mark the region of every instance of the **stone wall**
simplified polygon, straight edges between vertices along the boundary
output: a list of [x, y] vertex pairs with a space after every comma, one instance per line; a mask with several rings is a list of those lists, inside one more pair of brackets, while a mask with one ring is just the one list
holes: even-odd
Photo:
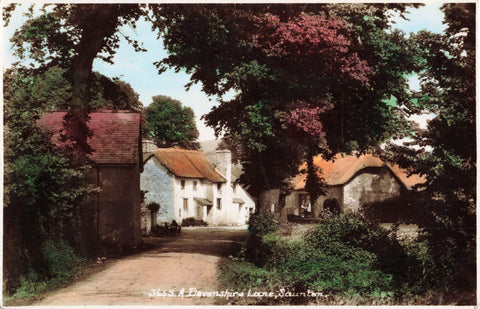
[[[171, 223], [170, 222], [175, 219], [174, 206], [173, 183], [173, 177], [160, 163], [155, 157], [151, 157], [144, 165], [144, 170], [141, 175], [141, 190], [145, 192], [144, 200], [145, 208], [151, 203], [157, 203], [160, 207], [156, 215], [157, 224], [161, 224], [165, 222]], [[143, 221], [146, 225], [150, 219], [150, 212], [148, 209], [144, 211], [144, 217]], [[143, 225], [143, 229], [148, 231], [148, 226]]]
[[[403, 187], [387, 167], [380, 168], [366, 168], [354, 176], [350, 181], [343, 185], [333, 186], [326, 189], [326, 195], [318, 197], [317, 202], [319, 213], [323, 208], [325, 201], [331, 199], [337, 199], [341, 213], [349, 213], [359, 211], [361, 206], [368, 203], [379, 202], [390, 200], [400, 197]], [[301, 215], [300, 211], [299, 198], [300, 194], [309, 194], [304, 190], [298, 190], [293, 192], [286, 197], [286, 202], [287, 214]]]
[[358, 212], [361, 206], [367, 203], [380, 202], [399, 197], [401, 193], [402, 186], [387, 167], [381, 168], [367, 168], [363, 170], [344, 186], [343, 191], [345, 212]]

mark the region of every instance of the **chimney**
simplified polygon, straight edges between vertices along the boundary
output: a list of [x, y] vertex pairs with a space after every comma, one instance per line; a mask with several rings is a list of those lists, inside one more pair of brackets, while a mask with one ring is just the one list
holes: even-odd
[[143, 154], [146, 154], [151, 153], [157, 148], [155, 144], [152, 140], [148, 139], [143, 139], [142, 142]]
[[217, 150], [216, 153], [216, 167], [220, 172], [227, 180], [227, 184], [231, 182], [231, 152], [228, 150]]

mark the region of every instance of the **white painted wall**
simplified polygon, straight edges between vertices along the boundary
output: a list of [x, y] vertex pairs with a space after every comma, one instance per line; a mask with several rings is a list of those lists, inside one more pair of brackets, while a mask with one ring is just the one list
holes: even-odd
[[[154, 201], [160, 205], [160, 209], [157, 215], [157, 224], [162, 225], [166, 222], [171, 223], [174, 219], [179, 225], [183, 219], [192, 217], [203, 220], [210, 225], [232, 225], [245, 224], [251, 209], [254, 211], [255, 207], [254, 199], [238, 184], [234, 194], [231, 182], [231, 177], [224, 177], [229, 180], [221, 184], [220, 191], [217, 184], [204, 179], [192, 178], [184, 178], [173, 175], [153, 156], [144, 164], [144, 171], [141, 175], [141, 189], [148, 191], [145, 195], [145, 206]], [[196, 209], [200, 204], [194, 200], [197, 198], [207, 199], [213, 202], [213, 206], [200, 206], [200, 211]], [[242, 199], [245, 203], [243, 204], [233, 203], [234, 196]], [[231, 170], [231, 165], [225, 164], [223, 169], [227, 172]], [[184, 210], [184, 199], [188, 200], [188, 209]], [[221, 199], [221, 209], [218, 209], [217, 199]], [[229, 162], [230, 158], [228, 156], [223, 158], [225, 162]], [[186, 182], [184, 188], [182, 188], [182, 181]], [[198, 182], [194, 190], [194, 182]], [[148, 211], [143, 215], [150, 215]]]

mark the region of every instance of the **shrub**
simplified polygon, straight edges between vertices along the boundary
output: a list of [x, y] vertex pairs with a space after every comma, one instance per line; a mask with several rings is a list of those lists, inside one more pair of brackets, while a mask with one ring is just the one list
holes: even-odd
[[437, 278], [441, 277], [441, 272], [436, 267], [434, 258], [431, 254], [427, 242], [422, 240], [416, 239], [416, 240], [404, 242], [403, 246], [407, 256], [408, 264], [406, 268], [406, 288], [408, 289], [408, 293], [422, 293], [434, 287], [438, 282]]
[[390, 231], [382, 227], [375, 223], [358, 216], [352, 215], [342, 215], [327, 219], [324, 223], [319, 225], [312, 231], [305, 236], [305, 240], [308, 245], [319, 248], [328, 249], [335, 253], [336, 248], [331, 245], [339, 242], [355, 248], [359, 248], [375, 254], [381, 259], [400, 259], [405, 257], [403, 250], [395, 235], [390, 235]]
[[279, 224], [277, 220], [275, 219], [273, 214], [269, 212], [263, 212], [259, 213], [252, 214], [249, 218], [248, 224], [248, 228], [250, 235], [254, 235], [259, 237], [270, 233], [278, 231]]
[[308, 289], [324, 292], [329, 295], [367, 299], [373, 299], [383, 302], [402, 302], [427, 292], [433, 288], [439, 273], [435, 266], [435, 260], [429, 252], [427, 243], [419, 239], [399, 242], [396, 233], [398, 226], [388, 230], [362, 217], [354, 215], [342, 215], [325, 219], [324, 223], [318, 225], [301, 239], [289, 240], [281, 237], [275, 221], [270, 214], [252, 216], [249, 241], [253, 248], [254, 256], [248, 257], [255, 265], [244, 261], [224, 270], [223, 277], [231, 281], [229, 287], [256, 287], [265, 289], [271, 287], [286, 287], [300, 292]]
[[55, 288], [66, 282], [76, 274], [86, 262], [76, 254], [73, 248], [63, 241], [56, 242], [52, 240], [48, 240], [40, 244], [40, 252], [43, 262], [43, 268], [34, 267], [30, 266], [24, 275], [20, 275], [20, 284], [11, 297], [8, 297], [6, 302], [13, 299], [18, 299], [31, 298], [39, 294]]
[[220, 280], [222, 284], [233, 290], [239, 291], [247, 289], [264, 288], [275, 285], [275, 281], [271, 279], [271, 273], [265, 269], [258, 267], [251, 263], [244, 261], [235, 261], [229, 260], [228, 262], [223, 264], [220, 268]]
[[58, 280], [62, 282], [71, 277], [79, 268], [83, 261], [75, 252], [73, 248], [63, 241], [55, 242], [51, 240], [46, 240], [41, 246], [41, 251], [46, 263], [47, 267], [47, 271], [48, 277]]
[[208, 224], [204, 221], [200, 219], [195, 219], [197, 218], [189, 217], [191, 218], [186, 218], [182, 220], [181, 226], [183, 227], [194, 226], [207, 226]]
[[379, 202], [368, 203], [362, 206], [361, 213], [367, 218], [372, 221], [384, 222], [384, 223], [388, 222], [392, 223], [397, 222], [405, 223], [407, 224], [417, 222], [419, 209], [412, 203], [406, 198], [397, 198]]
[[325, 248], [313, 247], [304, 240], [296, 241], [287, 241], [274, 234], [268, 234], [263, 237], [261, 248], [266, 259], [265, 268], [277, 273], [282, 284], [298, 291], [304, 291], [308, 289], [333, 293], [339, 293], [351, 295], [379, 295], [384, 292], [388, 295], [392, 295], [392, 275], [383, 272], [375, 268], [376, 256], [368, 251], [359, 249], [337, 241]]
[[276, 232], [278, 229], [278, 223], [272, 214], [268, 212], [264, 212], [260, 213], [256, 213], [250, 216], [248, 224], [249, 236], [247, 242], [247, 248], [246, 253], [248, 260], [254, 262], [257, 266], [261, 266], [265, 264], [267, 260], [265, 249], [261, 248], [262, 244], [262, 237], [270, 233]]

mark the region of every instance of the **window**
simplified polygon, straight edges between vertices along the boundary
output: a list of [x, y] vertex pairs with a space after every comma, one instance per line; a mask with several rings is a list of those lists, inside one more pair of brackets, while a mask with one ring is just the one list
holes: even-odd
[[197, 181], [193, 181], [193, 190], [196, 191], [197, 191]]
[[221, 198], [217, 198], [217, 209], [221, 210]]
[[217, 183], [217, 190], [220, 192], [221, 191], [222, 183]]
[[185, 198], [183, 200], [183, 210], [186, 212], [188, 212], [188, 200], [189, 199]]
[[185, 180], [181, 180], [181, 189], [184, 190], [185, 188]]

